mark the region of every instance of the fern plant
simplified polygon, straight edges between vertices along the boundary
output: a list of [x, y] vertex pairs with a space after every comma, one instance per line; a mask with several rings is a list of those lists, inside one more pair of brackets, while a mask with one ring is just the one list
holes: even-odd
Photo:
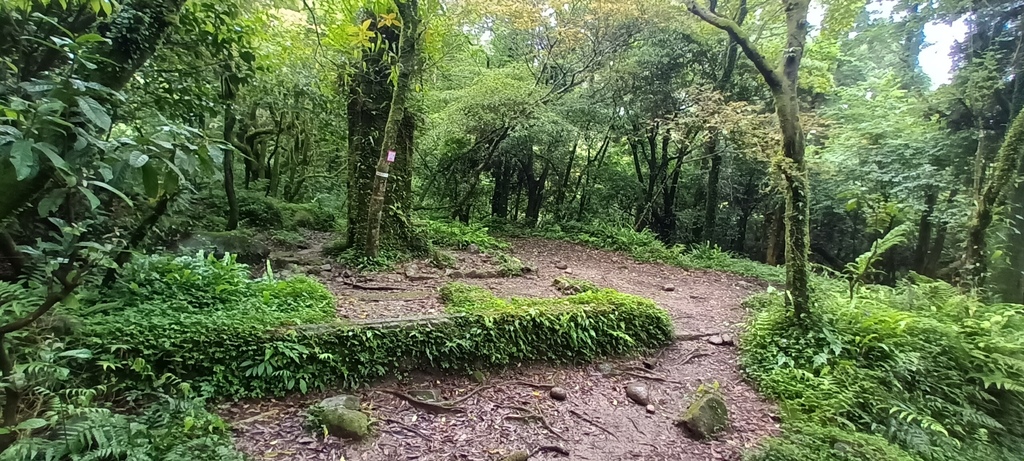
[[884, 236], [872, 243], [870, 250], [857, 257], [854, 261], [847, 264], [844, 269], [849, 285], [849, 296], [852, 301], [857, 287], [864, 285], [871, 274], [879, 272], [873, 267], [886, 252], [896, 246], [904, 243], [910, 227], [906, 223], [892, 229]]

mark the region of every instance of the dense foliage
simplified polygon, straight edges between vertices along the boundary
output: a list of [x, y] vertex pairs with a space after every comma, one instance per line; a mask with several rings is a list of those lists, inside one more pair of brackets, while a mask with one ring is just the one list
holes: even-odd
[[892, 288], [875, 286], [859, 290], [852, 300], [840, 284], [820, 289], [814, 320], [800, 328], [795, 328], [779, 294], [763, 294], [747, 302], [754, 313], [741, 340], [743, 369], [764, 394], [780, 402], [787, 422], [796, 425], [796, 430], [781, 442], [771, 443], [760, 460], [827, 459], [802, 455], [819, 451], [813, 447], [836, 435], [811, 443], [814, 438], [841, 430], [855, 430], [882, 437], [905, 449], [906, 455], [866, 436], [857, 436], [858, 443], [842, 441], [856, 454], [855, 445], [873, 446], [879, 455], [870, 459], [979, 460], [1016, 459], [1024, 442], [1021, 417], [1024, 403], [1024, 316], [1022, 305], [985, 304], [941, 281], [919, 278]]

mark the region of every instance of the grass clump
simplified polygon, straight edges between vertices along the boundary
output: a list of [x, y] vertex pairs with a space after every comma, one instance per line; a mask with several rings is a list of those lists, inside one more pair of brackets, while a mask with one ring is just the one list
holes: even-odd
[[607, 223], [584, 224], [567, 224], [526, 231], [530, 235], [574, 242], [601, 249], [625, 252], [638, 261], [647, 262], [658, 262], [688, 269], [712, 270], [756, 278], [780, 284], [785, 282], [785, 270], [781, 267], [770, 266], [747, 259], [723, 250], [717, 246], [705, 243], [691, 246], [678, 245], [666, 246], [649, 229], [638, 232], [631, 228]]
[[471, 245], [476, 245], [480, 250], [488, 253], [507, 250], [511, 247], [507, 242], [502, 241], [490, 235], [487, 227], [477, 224], [465, 224], [455, 221], [440, 221], [425, 219], [423, 220], [415, 220], [413, 223], [416, 228], [431, 245], [449, 248], [464, 249]]
[[[796, 324], [779, 293], [758, 295], [747, 303], [754, 313], [741, 340], [741, 360], [744, 370], [764, 394], [779, 401], [786, 422], [805, 425], [814, 434], [838, 434], [837, 430], [852, 430], [883, 438], [905, 451], [907, 457], [852, 457], [848, 459], [997, 460], [1019, 459], [1024, 432], [1024, 305], [985, 304], [943, 282], [919, 278], [896, 287], [868, 286], [856, 290], [852, 299], [846, 287], [837, 282], [818, 287], [813, 317]], [[797, 452], [800, 431], [773, 442], [760, 460], [847, 459], [822, 455], [817, 458], [783, 454]]]

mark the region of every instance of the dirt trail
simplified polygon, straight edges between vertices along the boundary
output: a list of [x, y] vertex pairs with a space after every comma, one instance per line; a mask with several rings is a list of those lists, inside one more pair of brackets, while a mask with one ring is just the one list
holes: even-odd
[[[569, 457], [545, 452], [530, 459], [615, 460], [739, 460], [742, 451], [778, 430], [775, 407], [761, 399], [740, 376], [735, 347], [710, 345], [704, 338], [678, 342], [649, 356], [578, 366], [528, 365], [488, 374], [485, 384], [494, 385], [463, 402], [466, 413], [435, 415], [416, 410], [400, 399], [368, 389], [358, 393], [378, 421], [376, 437], [357, 443], [311, 435], [302, 428], [307, 407], [339, 391], [273, 400], [241, 402], [223, 407], [222, 414], [234, 424], [237, 446], [257, 460], [495, 460], [513, 450], [557, 445], [571, 452]], [[489, 288], [501, 296], [560, 296], [551, 285], [553, 279], [571, 270], [571, 276], [628, 293], [651, 298], [671, 314], [677, 333], [736, 332], [744, 314], [740, 301], [759, 286], [738, 277], [713, 272], [689, 271], [659, 264], [641, 264], [622, 254], [597, 250], [563, 242], [526, 238], [513, 241], [515, 256], [534, 264], [538, 271], [525, 277], [469, 279], [460, 280]], [[452, 278], [440, 274], [411, 282], [401, 273], [376, 276], [365, 283], [386, 284], [402, 290], [393, 292], [372, 292], [341, 283], [334, 273], [323, 276], [339, 297], [339, 315], [355, 319], [439, 313], [441, 308], [434, 289]], [[698, 442], [688, 439], [672, 423], [699, 385], [718, 382], [726, 399], [733, 427], [716, 441]], [[480, 386], [466, 377], [416, 376], [399, 383], [382, 383], [385, 387], [408, 389], [436, 389], [449, 401]], [[624, 386], [637, 380], [648, 386], [656, 412], [651, 414], [625, 397]], [[546, 392], [515, 381], [558, 384], [569, 392], [565, 402], [552, 401]], [[668, 381], [644, 379], [617, 371], [642, 366], [646, 358], [658, 362], [652, 373]], [[521, 413], [508, 407], [519, 406], [543, 416], [551, 431], [538, 420], [524, 421], [505, 417]], [[485, 256], [459, 253], [464, 265], [487, 264]], [[674, 291], [664, 291], [665, 284], [674, 284]]]

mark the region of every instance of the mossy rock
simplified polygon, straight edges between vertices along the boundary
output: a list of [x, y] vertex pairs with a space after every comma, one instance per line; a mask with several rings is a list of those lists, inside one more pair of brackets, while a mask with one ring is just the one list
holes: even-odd
[[369, 417], [363, 412], [338, 406], [339, 407], [324, 408], [320, 418], [321, 423], [331, 435], [342, 438], [359, 440], [365, 437], [369, 434]]
[[344, 394], [327, 398], [320, 402], [319, 406], [324, 409], [330, 409], [339, 408], [351, 410], [360, 410], [361, 404], [360, 398], [353, 395]]
[[728, 412], [724, 398], [720, 392], [716, 390], [699, 389], [695, 399], [677, 421], [677, 425], [683, 428], [685, 432], [693, 438], [700, 440], [711, 439], [726, 430], [729, 426], [729, 419]]

